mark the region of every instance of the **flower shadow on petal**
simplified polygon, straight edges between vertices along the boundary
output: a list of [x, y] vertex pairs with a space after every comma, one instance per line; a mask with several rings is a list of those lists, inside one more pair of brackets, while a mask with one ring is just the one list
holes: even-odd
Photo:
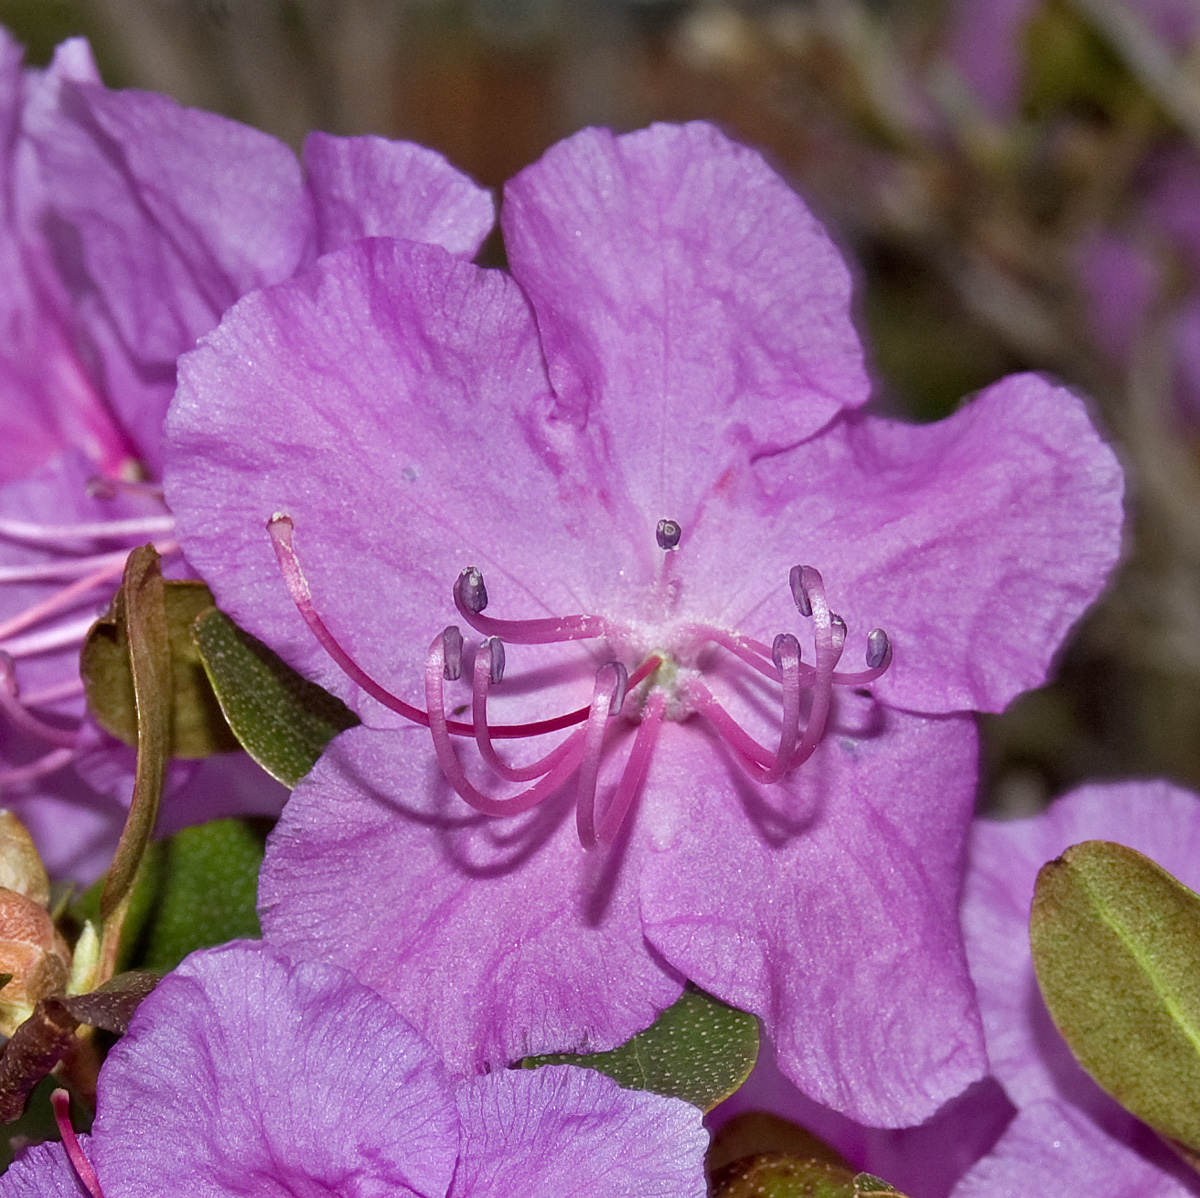
[[[705, 734], [725, 766], [731, 787], [740, 801], [748, 819], [766, 844], [777, 849], [813, 831], [822, 819], [830, 799], [825, 755], [819, 752], [783, 783], [772, 787], [758, 786], [750, 780], [725, 743], [706, 730]], [[835, 700], [826, 736], [854, 737], [855, 741], [881, 738], [887, 732], [886, 710], [871, 695], [855, 695], [852, 699], [842, 696]]]
[[570, 811], [569, 795], [564, 790], [523, 815], [502, 821], [466, 808], [432, 761], [425, 793], [430, 796], [433, 810], [424, 810], [381, 791], [373, 780], [365, 776], [352, 766], [345, 766], [345, 782], [393, 813], [395, 817], [425, 826], [434, 830], [447, 863], [466, 875], [477, 879], [494, 878], [518, 870], [550, 840]]

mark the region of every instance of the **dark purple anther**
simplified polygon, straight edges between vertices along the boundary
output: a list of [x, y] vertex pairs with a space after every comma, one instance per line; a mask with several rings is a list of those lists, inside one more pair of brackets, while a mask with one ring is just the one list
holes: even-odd
[[628, 672], [625, 666], [618, 662], [614, 661], [607, 664], [615, 672], [615, 680], [612, 700], [608, 714], [610, 719], [620, 713], [625, 699], [628, 680]]
[[777, 669], [782, 673], [784, 668], [783, 659], [785, 651], [794, 656], [796, 663], [801, 659], [801, 651], [799, 643], [796, 637], [789, 633], [780, 633], [775, 637], [772, 648], [772, 657]]
[[488, 597], [482, 573], [477, 567], [471, 566], [463, 570], [456, 581], [454, 588], [456, 599], [469, 613], [477, 615], [487, 607]]
[[847, 626], [843, 618], [839, 614], [830, 612], [830, 621], [834, 644], [839, 651], [844, 644], [848, 631]]
[[801, 615], [807, 618], [812, 616], [812, 607], [803, 578], [804, 566], [797, 565], [792, 567], [789, 577], [789, 585], [796, 606]]
[[451, 681], [456, 680], [461, 676], [463, 640], [460, 630], [457, 626], [447, 626], [442, 632], [443, 648], [443, 675], [445, 679]]
[[866, 661], [868, 668], [875, 669], [881, 666], [890, 652], [890, 643], [886, 632], [880, 628], [874, 628], [868, 635]]
[[665, 551], [673, 550], [678, 546], [682, 533], [681, 526], [675, 520], [663, 519], [658, 522], [656, 530], [656, 537], [658, 546]]
[[489, 637], [481, 644], [481, 650], [490, 653], [490, 662], [489, 675], [491, 683], [495, 684], [502, 681], [505, 668], [505, 651], [503, 643], [499, 637]]

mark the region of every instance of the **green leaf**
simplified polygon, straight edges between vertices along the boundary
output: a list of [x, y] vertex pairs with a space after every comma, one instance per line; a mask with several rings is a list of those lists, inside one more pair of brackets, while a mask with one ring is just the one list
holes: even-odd
[[594, 1069], [616, 1080], [621, 1086], [684, 1099], [707, 1111], [738, 1089], [752, 1070], [758, 1052], [758, 1025], [755, 1017], [732, 1007], [689, 985], [676, 1003], [662, 1013], [653, 1025], [613, 1051], [593, 1054], [555, 1054], [528, 1058], [521, 1063], [529, 1069], [551, 1064], [569, 1064]]
[[[173, 581], [164, 583], [163, 592], [172, 667], [173, 706], [170, 751], [174, 757], [197, 758], [236, 750], [239, 746], [222, 713], [192, 637], [192, 625], [199, 614], [214, 607], [212, 595], [203, 583], [195, 581]], [[98, 723], [111, 734], [129, 745], [136, 745], [137, 723], [123, 591], [118, 593], [110, 609], [91, 629], [81, 652], [81, 670], [88, 704]]]
[[1200, 1150], [1200, 898], [1145, 856], [1123, 845], [1091, 840], [1071, 848], [1039, 871], [1031, 916], [1031, 941], [1037, 978], [1051, 1016], [1081, 1064], [1122, 1105], [1163, 1134], [1195, 1151]]
[[262, 861], [268, 825], [264, 822], [225, 819], [182, 830], [164, 844], [154, 907], [132, 956], [140, 967], [164, 972], [174, 968], [189, 952], [239, 938], [257, 938], [261, 934], [256, 911], [257, 874]]
[[[183, 830], [166, 841], [152, 842], [135, 885], [117, 962], [118, 970], [141, 968], [165, 972], [175, 967], [189, 952], [239, 938], [258, 938], [260, 931], [256, 911], [257, 874], [262, 860], [270, 821], [225, 819]], [[100, 882], [71, 905], [70, 915], [79, 925], [86, 919], [96, 920]]]
[[885, 1196], [904, 1198], [900, 1192], [873, 1175], [853, 1171], [821, 1159], [803, 1159], [779, 1153], [765, 1153], [740, 1160], [715, 1171], [712, 1178], [713, 1198], [881, 1198]]
[[244, 749], [271, 775], [291, 788], [311, 769], [333, 736], [359, 723], [358, 718], [337, 698], [299, 675], [263, 644], [238, 628], [228, 617], [215, 609], [201, 614], [194, 623], [192, 635], [224, 715]]

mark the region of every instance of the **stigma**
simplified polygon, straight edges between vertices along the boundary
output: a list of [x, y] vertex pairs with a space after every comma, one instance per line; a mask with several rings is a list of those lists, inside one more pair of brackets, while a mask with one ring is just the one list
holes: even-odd
[[[799, 635], [782, 628], [770, 644], [710, 623], [668, 620], [650, 629], [597, 612], [514, 620], [493, 614], [484, 573], [476, 566], [463, 567], [449, 589], [458, 617], [479, 639], [469, 646], [458, 623], [436, 630], [426, 649], [422, 706], [390, 693], [355, 662], [321, 619], [293, 544], [294, 523], [286, 513], [275, 513], [267, 523], [281, 574], [306, 625], [344, 673], [384, 706], [429, 730], [436, 759], [447, 782], [470, 807], [493, 818], [522, 814], [570, 786], [574, 793], [577, 832], [584, 849], [615, 841], [642, 788], [665, 722], [706, 724], [753, 782], [767, 786], [787, 779], [811, 757], [826, 734], [836, 686], [862, 687], [876, 680], [890, 667], [893, 650], [886, 632], [876, 627], [865, 636], [864, 669], [848, 672], [838, 670], [850, 633], [845, 621], [830, 607], [821, 573], [809, 565], [795, 565], [784, 580], [797, 616], [796, 625], [812, 643], [812, 661], [804, 660]], [[488, 712], [491, 693], [510, 679], [507, 647], [562, 644], [587, 641], [591, 692], [589, 703], [552, 718], [517, 724], [493, 723]], [[775, 695], [778, 730], [766, 745], [746, 730], [721, 701], [721, 686], [732, 668]], [[659, 520], [655, 540], [665, 556], [663, 578], [670, 575], [684, 532], [675, 520]], [[510, 761], [496, 742], [539, 738], [560, 733], [534, 760]], [[469, 690], [470, 722], [447, 716], [447, 685]], [[458, 742], [472, 740], [482, 769], [464, 767]]]

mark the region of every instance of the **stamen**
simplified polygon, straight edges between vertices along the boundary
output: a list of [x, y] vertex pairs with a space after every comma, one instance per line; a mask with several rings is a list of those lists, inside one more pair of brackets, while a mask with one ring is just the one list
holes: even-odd
[[813, 617], [817, 676], [813, 689], [812, 703], [803, 736], [790, 764], [792, 769], [804, 763], [814, 752], [823, 735], [831, 704], [834, 669], [840, 657], [846, 636], [846, 626], [840, 617], [830, 611], [826, 600], [822, 577], [813, 567], [799, 567], [792, 570], [792, 577], [796, 577], [798, 568], [800, 587]]
[[16, 660], [73, 645], [80, 645], [96, 621], [95, 613], [78, 618], [71, 622], [54, 626], [45, 630], [0, 641], [0, 649]]
[[890, 656], [891, 648], [889, 639], [885, 631], [880, 628], [874, 628], [868, 635], [868, 646], [866, 656], [866, 662], [869, 669], [879, 669]]
[[486, 655], [489, 682], [498, 684], [503, 680], [506, 658], [503, 642], [498, 638], [492, 637], [485, 639], [481, 646]]
[[679, 544], [682, 533], [682, 529], [678, 522], [673, 520], [663, 519], [658, 521], [656, 532], [656, 539], [659, 547], [665, 551], [674, 550]]
[[[316, 612], [309, 587], [292, 545], [293, 522], [285, 513], [276, 513], [266, 524], [283, 577], [296, 608], [314, 636], [339, 667], [369, 694], [391, 710], [424, 727], [430, 727], [430, 719], [427, 713], [392, 694], [363, 670], [340, 645]], [[583, 723], [587, 719], [588, 709], [582, 708], [551, 719], [515, 725], [501, 725], [490, 729], [492, 737], [498, 739], [517, 739], [557, 731]], [[452, 735], [473, 736], [473, 726], [455, 721], [445, 721]]]
[[78, 744], [78, 732], [74, 729], [65, 729], [46, 723], [28, 711], [20, 701], [12, 658], [0, 651], [0, 709], [14, 727], [50, 744], [70, 749]]
[[65, 680], [22, 695], [22, 702], [28, 709], [48, 705], [66, 699], [81, 696], [86, 692], [82, 679], [77, 677]]
[[119, 550], [107, 553], [26, 565], [0, 567], [0, 583], [16, 583], [50, 581], [65, 578], [73, 578], [114, 562], [121, 562], [122, 569], [129, 550]]
[[488, 597], [482, 573], [478, 568], [472, 566], [463, 570], [456, 582], [454, 595], [457, 606], [466, 608], [470, 614], [480, 614], [488, 605]]
[[791, 768], [791, 761], [799, 736], [799, 720], [801, 683], [799, 670], [801, 653], [798, 639], [790, 633], [781, 633], [775, 638], [772, 655], [781, 676], [783, 687], [783, 707], [779, 745], [774, 764], [764, 774], [761, 779], [764, 783], [775, 783]]
[[85, 488], [87, 495], [91, 498], [102, 501], [114, 500], [119, 494], [144, 495], [161, 500], [165, 499], [162, 485], [147, 481], [139, 481], [103, 476], [96, 476], [88, 480]]
[[830, 620], [833, 633], [835, 646], [840, 650], [844, 645], [848, 632], [847, 625], [841, 616], [835, 613], [830, 613]]
[[597, 616], [579, 615], [522, 620], [495, 619], [481, 614], [488, 601], [487, 592], [482, 573], [477, 567], [471, 566], [462, 571], [455, 583], [453, 593], [456, 607], [466, 622], [485, 636], [496, 636], [509, 643], [541, 644], [593, 638], [606, 635], [609, 627], [604, 619]]
[[576, 804], [577, 830], [581, 845], [587, 850], [596, 844], [595, 819], [595, 794], [607, 722], [624, 701], [628, 676], [623, 665], [617, 662], [608, 662], [597, 671], [592, 702], [583, 734], [583, 750], [576, 787]]
[[490, 684], [501, 682], [504, 665], [503, 643], [495, 638], [490, 638], [482, 643], [476, 654], [473, 679], [472, 715], [476, 743], [480, 753], [486, 763], [493, 771], [506, 780], [515, 782], [528, 781], [546, 774], [562, 756], [572, 748], [568, 738], [543, 757], [525, 766], [514, 766], [501, 759], [493, 747], [491, 731], [487, 723], [486, 708]]
[[461, 675], [463, 640], [461, 633], [457, 626], [448, 626], [443, 631], [442, 635], [443, 649], [443, 673], [445, 680], [452, 681], [457, 680]]
[[583, 746], [583, 737], [576, 731], [563, 743], [571, 745], [537, 783], [525, 791], [504, 799], [493, 798], [478, 790], [466, 777], [453, 746], [444, 710], [445, 652], [445, 637], [440, 633], [431, 644], [425, 671], [425, 687], [428, 710], [428, 722], [438, 762], [447, 781], [470, 806], [484, 814], [494, 816], [516, 815], [532, 808], [556, 791], [578, 766]]
[[797, 565], [792, 567], [789, 576], [789, 585], [796, 607], [803, 617], [808, 618], [812, 616], [812, 607], [804, 581], [804, 572], [806, 567]]
[[63, 525], [48, 525], [0, 517], [0, 536], [10, 540], [55, 546], [64, 541], [84, 539], [102, 539], [132, 537], [152, 537], [156, 535], [173, 533], [175, 526], [174, 517], [169, 515], [157, 515], [120, 520], [91, 522]]
[[293, 521], [285, 513], [275, 513], [265, 525], [274, 547], [278, 564], [297, 610], [317, 640], [342, 670], [371, 696], [388, 708], [419, 724], [428, 725], [429, 721], [426, 713], [392, 694], [365, 673], [340, 645], [316, 612], [309, 586], [292, 547]]
[[118, 555], [114, 555], [98, 568], [66, 587], [0, 625], [0, 640], [6, 639], [42, 620], [46, 617], [73, 605], [78, 598], [92, 590], [121, 576], [128, 550]]
[[69, 1110], [69, 1096], [66, 1090], [57, 1089], [50, 1095], [55, 1118], [64, 1148], [81, 1183], [93, 1198], [105, 1198], [96, 1173], [82, 1150], [70, 1121]]
[[744, 731], [701, 682], [693, 682], [691, 692], [699, 704], [700, 710], [738, 755], [747, 771], [756, 781], [766, 784], [777, 782], [793, 767], [798, 738], [801, 683], [799, 641], [790, 633], [781, 633], [775, 638], [772, 655], [783, 684], [783, 705], [779, 744], [776, 754], [772, 754]]
[[56, 772], [73, 762], [78, 757], [78, 749], [57, 748], [29, 764], [0, 771], [0, 793], [20, 787]]
[[630, 807], [642, 787], [656, 745], [666, 706], [666, 695], [660, 690], [654, 690], [647, 700], [634, 742], [612, 801], [601, 819], [597, 835], [602, 844], [612, 843], [624, 821]]

